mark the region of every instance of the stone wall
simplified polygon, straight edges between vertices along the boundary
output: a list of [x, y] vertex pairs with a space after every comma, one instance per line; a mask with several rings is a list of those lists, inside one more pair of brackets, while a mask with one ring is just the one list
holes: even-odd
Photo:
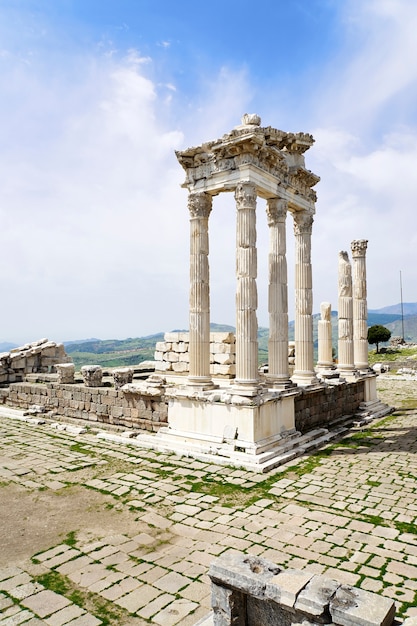
[[[216, 626], [269, 626], [276, 624], [291, 626], [328, 624], [348, 626], [393, 626], [395, 618], [395, 604], [393, 600], [361, 589], [342, 584], [332, 579], [305, 570], [285, 569], [261, 558], [249, 555], [227, 552], [210, 565], [209, 575], [212, 582], [212, 596], [213, 618], [212, 623]], [[409, 618], [404, 624], [415, 625], [414, 618]], [[199, 623], [209, 623], [207, 618]]]
[[122, 426], [128, 428], [155, 431], [167, 424], [167, 404], [163, 395], [155, 389], [150, 392], [142, 391], [133, 385], [124, 390], [117, 390], [105, 387], [91, 388], [76, 384], [60, 385], [53, 383], [37, 384], [25, 383], [15, 383], [4, 389], [0, 389], [0, 402], [12, 407], [27, 409], [34, 405], [39, 405], [50, 411], [65, 417]]
[[[165, 333], [163, 342], [157, 342], [155, 352], [155, 371], [162, 372], [171, 372], [177, 374], [188, 374], [189, 370], [189, 332], [171, 332]], [[214, 376], [221, 376], [229, 378], [235, 376], [235, 337], [233, 333], [223, 332], [214, 332], [210, 334], [210, 374]]]
[[4, 353], [0, 353], [0, 384], [6, 384], [24, 380], [25, 375], [31, 373], [44, 373], [53, 372], [55, 364], [72, 362], [71, 358], [67, 356], [63, 344], [58, 344], [47, 339], [41, 339], [41, 340], [31, 343]]
[[[53, 382], [43, 383], [13, 383], [8, 388], [0, 389], [0, 402], [16, 408], [28, 409], [32, 405], [40, 405], [60, 415], [72, 418], [122, 425], [128, 428], [138, 428], [154, 431], [167, 424], [168, 403], [165, 397], [165, 386], [160, 385], [152, 389], [152, 396], [147, 389], [141, 392], [140, 388], [132, 385], [118, 391], [110, 387], [88, 388], [80, 384], [62, 385]], [[303, 434], [317, 427], [331, 427], [332, 423], [343, 416], [355, 414], [364, 398], [364, 381], [353, 383], [345, 383], [308, 390], [300, 388], [300, 394], [295, 399], [295, 428]]]
[[363, 380], [358, 382], [344, 383], [322, 387], [315, 389], [306, 389], [300, 388], [301, 394], [295, 398], [295, 428], [303, 434], [308, 431], [320, 427], [329, 427], [336, 420], [341, 417], [355, 414], [358, 410], [360, 404], [364, 401], [365, 389], [365, 384]]

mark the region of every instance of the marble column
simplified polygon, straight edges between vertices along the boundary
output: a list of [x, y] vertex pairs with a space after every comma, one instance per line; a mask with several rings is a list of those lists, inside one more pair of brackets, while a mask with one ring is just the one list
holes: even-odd
[[351, 246], [353, 261], [353, 333], [354, 355], [354, 362], [355, 366], [358, 370], [365, 371], [369, 371], [368, 348], [368, 344], [367, 335], [368, 331], [367, 318], [367, 293], [366, 270], [366, 260], [367, 240], [355, 240], [351, 242]]
[[269, 285], [268, 300], [269, 322], [268, 359], [268, 373], [267, 377], [269, 385], [276, 387], [286, 387], [291, 385], [288, 366], [288, 295], [286, 249], [286, 228], [287, 202], [277, 198], [267, 199], [267, 215], [269, 230]]
[[338, 311], [338, 370], [343, 374], [353, 374], [355, 368], [354, 363], [353, 340], [353, 308], [352, 285], [352, 277], [351, 266], [347, 251], [339, 251], [339, 258], [338, 280], [339, 284]]
[[299, 385], [304, 386], [316, 383], [317, 379], [314, 370], [313, 335], [312, 300], [311, 240], [313, 219], [312, 215], [306, 211], [293, 212], [294, 222], [295, 246], [295, 368], [292, 380]]
[[241, 181], [236, 187], [235, 196], [237, 211], [236, 271], [237, 279], [236, 304], [236, 370], [235, 387], [246, 388], [250, 391], [256, 389], [259, 381], [258, 368], [258, 344], [257, 303], [257, 287], [256, 283], [257, 271], [256, 224], [256, 187], [249, 182]]
[[320, 306], [321, 318], [318, 322], [318, 357], [317, 368], [320, 370], [329, 370], [334, 369], [333, 363], [332, 346], [332, 336], [331, 313], [331, 304], [327, 302], [322, 302]]
[[188, 206], [190, 214], [190, 283], [189, 352], [190, 360], [188, 384], [193, 386], [210, 387], [212, 383], [210, 375], [210, 307], [209, 264], [208, 256], [209, 250], [208, 221], [212, 206], [212, 198], [209, 194], [202, 192], [191, 192], [188, 199]]

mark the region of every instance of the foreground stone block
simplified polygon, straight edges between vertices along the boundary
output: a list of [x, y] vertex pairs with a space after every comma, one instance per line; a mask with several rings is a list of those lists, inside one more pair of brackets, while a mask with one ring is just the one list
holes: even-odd
[[271, 626], [275, 624], [285, 626], [318, 626], [322, 624], [331, 624], [339, 626], [393, 626], [395, 617], [395, 604], [393, 600], [359, 589], [345, 585], [321, 575], [299, 570], [285, 570], [263, 559], [230, 551], [218, 558], [210, 567], [209, 573], [212, 583], [212, 622], [214, 626]]

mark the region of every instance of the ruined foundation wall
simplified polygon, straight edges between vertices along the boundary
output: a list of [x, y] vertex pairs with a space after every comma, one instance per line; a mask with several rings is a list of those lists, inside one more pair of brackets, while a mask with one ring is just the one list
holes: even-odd
[[70, 418], [115, 425], [152, 431], [156, 431], [167, 424], [167, 404], [163, 396], [148, 396], [122, 391], [118, 391], [113, 388], [88, 388], [82, 385], [59, 385], [55, 383], [38, 384], [24, 383], [14, 383], [8, 388], [0, 389], [0, 402], [12, 407], [27, 409], [33, 405], [39, 405], [45, 407], [47, 411], [52, 411], [59, 415]]
[[[395, 614], [395, 604], [393, 600], [362, 589], [352, 587], [322, 575], [318, 575], [306, 570], [285, 569], [261, 558], [249, 555], [227, 552], [211, 564], [209, 572], [212, 584], [213, 623], [217, 626], [270, 626], [275, 623], [284, 626], [318, 626], [322, 624], [350, 626], [390, 626], [394, 624]], [[416, 624], [412, 617], [403, 624]]]
[[359, 382], [337, 384], [339, 385], [322, 387], [316, 390], [310, 390], [302, 389], [301, 395], [295, 398], [295, 427], [297, 431], [304, 433], [315, 428], [322, 427], [328, 427], [333, 422], [340, 417], [355, 414], [358, 410], [360, 404], [364, 401], [365, 387], [364, 381], [358, 381]]
[[[154, 431], [167, 424], [168, 404], [164, 395], [148, 396], [104, 387], [88, 388], [82, 385], [60, 385], [56, 383], [15, 383], [6, 388], [0, 389], [0, 402], [16, 408], [28, 409], [32, 405], [40, 405], [61, 415], [76, 419], [120, 425], [130, 428], [138, 428]], [[315, 428], [331, 426], [334, 421], [343, 416], [355, 414], [364, 398], [364, 381], [325, 387], [313, 390], [300, 389], [301, 393], [295, 400], [295, 427], [299, 432], [304, 433]]]

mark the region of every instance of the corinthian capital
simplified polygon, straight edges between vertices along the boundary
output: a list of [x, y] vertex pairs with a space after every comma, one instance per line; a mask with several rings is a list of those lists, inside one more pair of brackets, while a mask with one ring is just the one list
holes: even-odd
[[285, 221], [287, 212], [287, 201], [277, 198], [272, 198], [267, 200], [267, 205], [266, 209], [268, 225], [271, 226], [275, 224], [280, 221]]
[[188, 197], [188, 206], [191, 218], [208, 218], [210, 214], [212, 207], [212, 197], [210, 194], [203, 192], [191, 192]]
[[355, 240], [351, 242], [351, 246], [352, 254], [353, 258], [362, 257], [364, 257], [366, 254], [368, 240], [361, 239], [363, 240]]
[[251, 208], [255, 208], [256, 204], [256, 197], [257, 197], [255, 185], [247, 181], [242, 181], [237, 184], [235, 192], [235, 197], [237, 209]]
[[306, 211], [297, 212], [293, 213], [294, 221], [294, 234], [296, 235], [307, 234], [311, 234], [312, 230], [313, 219], [313, 215]]

